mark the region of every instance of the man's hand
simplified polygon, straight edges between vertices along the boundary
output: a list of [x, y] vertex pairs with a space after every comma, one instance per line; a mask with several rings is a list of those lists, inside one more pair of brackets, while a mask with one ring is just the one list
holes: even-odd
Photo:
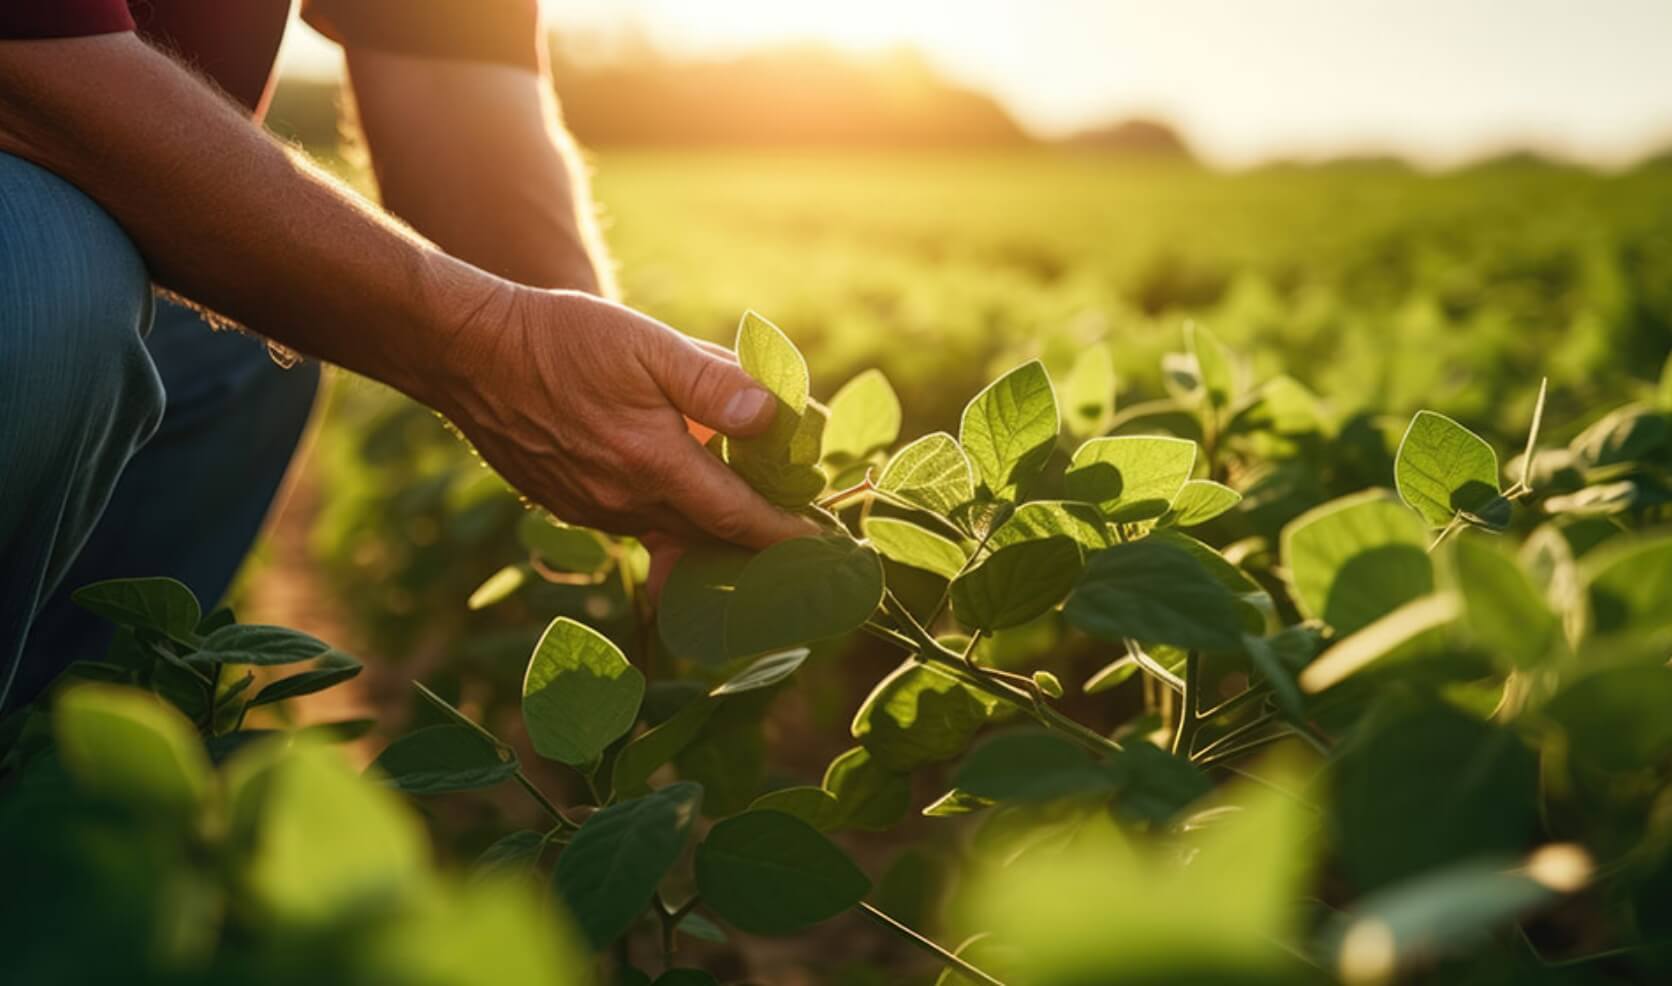
[[630, 535], [663, 535], [678, 542], [706, 536], [756, 547], [815, 531], [811, 523], [777, 510], [707, 451], [688, 432], [687, 419], [733, 437], [758, 434], [770, 426], [777, 404], [724, 350], [696, 342], [631, 309], [584, 294], [517, 287], [473, 313], [455, 337], [457, 346], [445, 358], [453, 367], [451, 392], [434, 400], [507, 480], [565, 521]]

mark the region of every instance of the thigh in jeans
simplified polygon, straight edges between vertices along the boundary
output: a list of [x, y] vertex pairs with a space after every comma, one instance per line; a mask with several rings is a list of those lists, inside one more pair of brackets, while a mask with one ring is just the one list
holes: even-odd
[[91, 536], [129, 459], [156, 429], [163, 413], [164, 389], [143, 339], [151, 323], [154, 304], [144, 263], [118, 225], [86, 196], [48, 171], [0, 153], [0, 710], [18, 701], [17, 670], [26, 637], [43, 604], [63, 585], [68, 570]]

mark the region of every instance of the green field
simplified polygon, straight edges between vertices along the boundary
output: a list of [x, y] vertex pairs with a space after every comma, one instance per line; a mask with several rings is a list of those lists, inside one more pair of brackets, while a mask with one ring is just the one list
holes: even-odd
[[[3, 926], [44, 978], [147, 969], [146, 981], [843, 986], [1050, 986], [1658, 983], [1672, 973], [1672, 180], [1672, 163], [1609, 176], [1518, 157], [1440, 175], [1373, 161], [1235, 173], [1035, 149], [1001, 154], [602, 152], [595, 179], [627, 301], [692, 334], [732, 345], [782, 404], [769, 436], [710, 448], [758, 490], [822, 528], [758, 553], [695, 545], [652, 601], [644, 548], [529, 511], [433, 414], [373, 385], [336, 373], [279, 550], [246, 573], [238, 613], [276, 580], [304, 587], [296, 623], [364, 657], [367, 666], [295, 630], [234, 624], [163, 580], [99, 584], [81, 602], [125, 628], [106, 662], [79, 662], [68, 677], [149, 688], [184, 716], [134, 690], [86, 685], [0, 731], [0, 778], [19, 770], [21, 797], [0, 802], [0, 863], [54, 890]], [[353, 741], [378, 784], [355, 777], [322, 741], [285, 746], [264, 730], [320, 720], [344, 692], [372, 717], [302, 729], [309, 739]], [[132, 932], [110, 949], [76, 948], [80, 922]]]

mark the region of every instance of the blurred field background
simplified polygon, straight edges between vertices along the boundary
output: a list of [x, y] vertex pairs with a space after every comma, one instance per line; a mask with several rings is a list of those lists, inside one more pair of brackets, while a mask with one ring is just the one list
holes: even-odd
[[[1520, 438], [1541, 375], [1552, 380], [1546, 432], [1554, 443], [1653, 385], [1672, 347], [1672, 149], [1597, 166], [1539, 149], [1502, 145], [1441, 167], [1345, 147], [1337, 158], [1269, 159], [1228, 168], [1199, 156], [1189, 135], [1160, 119], [1125, 117], [1041, 137], [990, 94], [946, 78], [924, 57], [896, 49], [867, 54], [806, 44], [683, 61], [633, 44], [587, 59], [560, 43], [553, 53], [564, 112], [587, 152], [627, 301], [689, 333], [729, 343], [740, 313], [752, 307], [781, 325], [807, 354], [819, 398], [865, 368], [881, 367], [904, 399], [906, 436], [955, 425], [960, 407], [994, 373], [1036, 355], [1058, 374], [1086, 347], [1108, 346], [1117, 370], [1120, 411], [1166, 396], [1160, 366], [1188, 318], [1205, 322], [1245, 357], [1253, 381], [1286, 373], [1316, 393], [1334, 420], [1367, 435], [1365, 460], [1343, 477], [1282, 477], [1305, 494], [1271, 493], [1270, 528], [1322, 497], [1389, 481], [1391, 453], [1405, 418], [1420, 406], [1449, 412], [1507, 449]], [[409, 679], [420, 676], [507, 732], [515, 732], [516, 680], [539, 629], [557, 613], [577, 613], [604, 627], [627, 617], [610, 587], [540, 586], [497, 608], [473, 614], [464, 601], [483, 578], [523, 555], [512, 533], [524, 509], [429, 413], [367, 382], [336, 374], [317, 419], [315, 438], [269, 539], [240, 583], [240, 617], [306, 628], [361, 654], [371, 666], [351, 698], [396, 736], [410, 715]], [[820, 667], [830, 687], [798, 689], [803, 704], [775, 710], [768, 751], [741, 751], [774, 778], [815, 775], [839, 738], [864, 685], [893, 663], [886, 655], [856, 654], [852, 687], [834, 667]], [[318, 71], [286, 77], [268, 124], [369, 189], [335, 79]], [[512, 807], [458, 799], [437, 822], [460, 855], [479, 847]], [[340, 707], [298, 709], [303, 718], [340, 718]], [[1235, 485], [1256, 492], [1272, 477], [1244, 476]]]

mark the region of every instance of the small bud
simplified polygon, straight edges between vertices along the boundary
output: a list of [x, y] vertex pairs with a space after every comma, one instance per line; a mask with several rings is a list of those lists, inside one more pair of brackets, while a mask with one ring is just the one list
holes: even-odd
[[1064, 690], [1058, 678], [1050, 672], [1041, 670], [1033, 673], [1032, 680], [1039, 691], [1050, 698], [1059, 699], [1063, 696]]

